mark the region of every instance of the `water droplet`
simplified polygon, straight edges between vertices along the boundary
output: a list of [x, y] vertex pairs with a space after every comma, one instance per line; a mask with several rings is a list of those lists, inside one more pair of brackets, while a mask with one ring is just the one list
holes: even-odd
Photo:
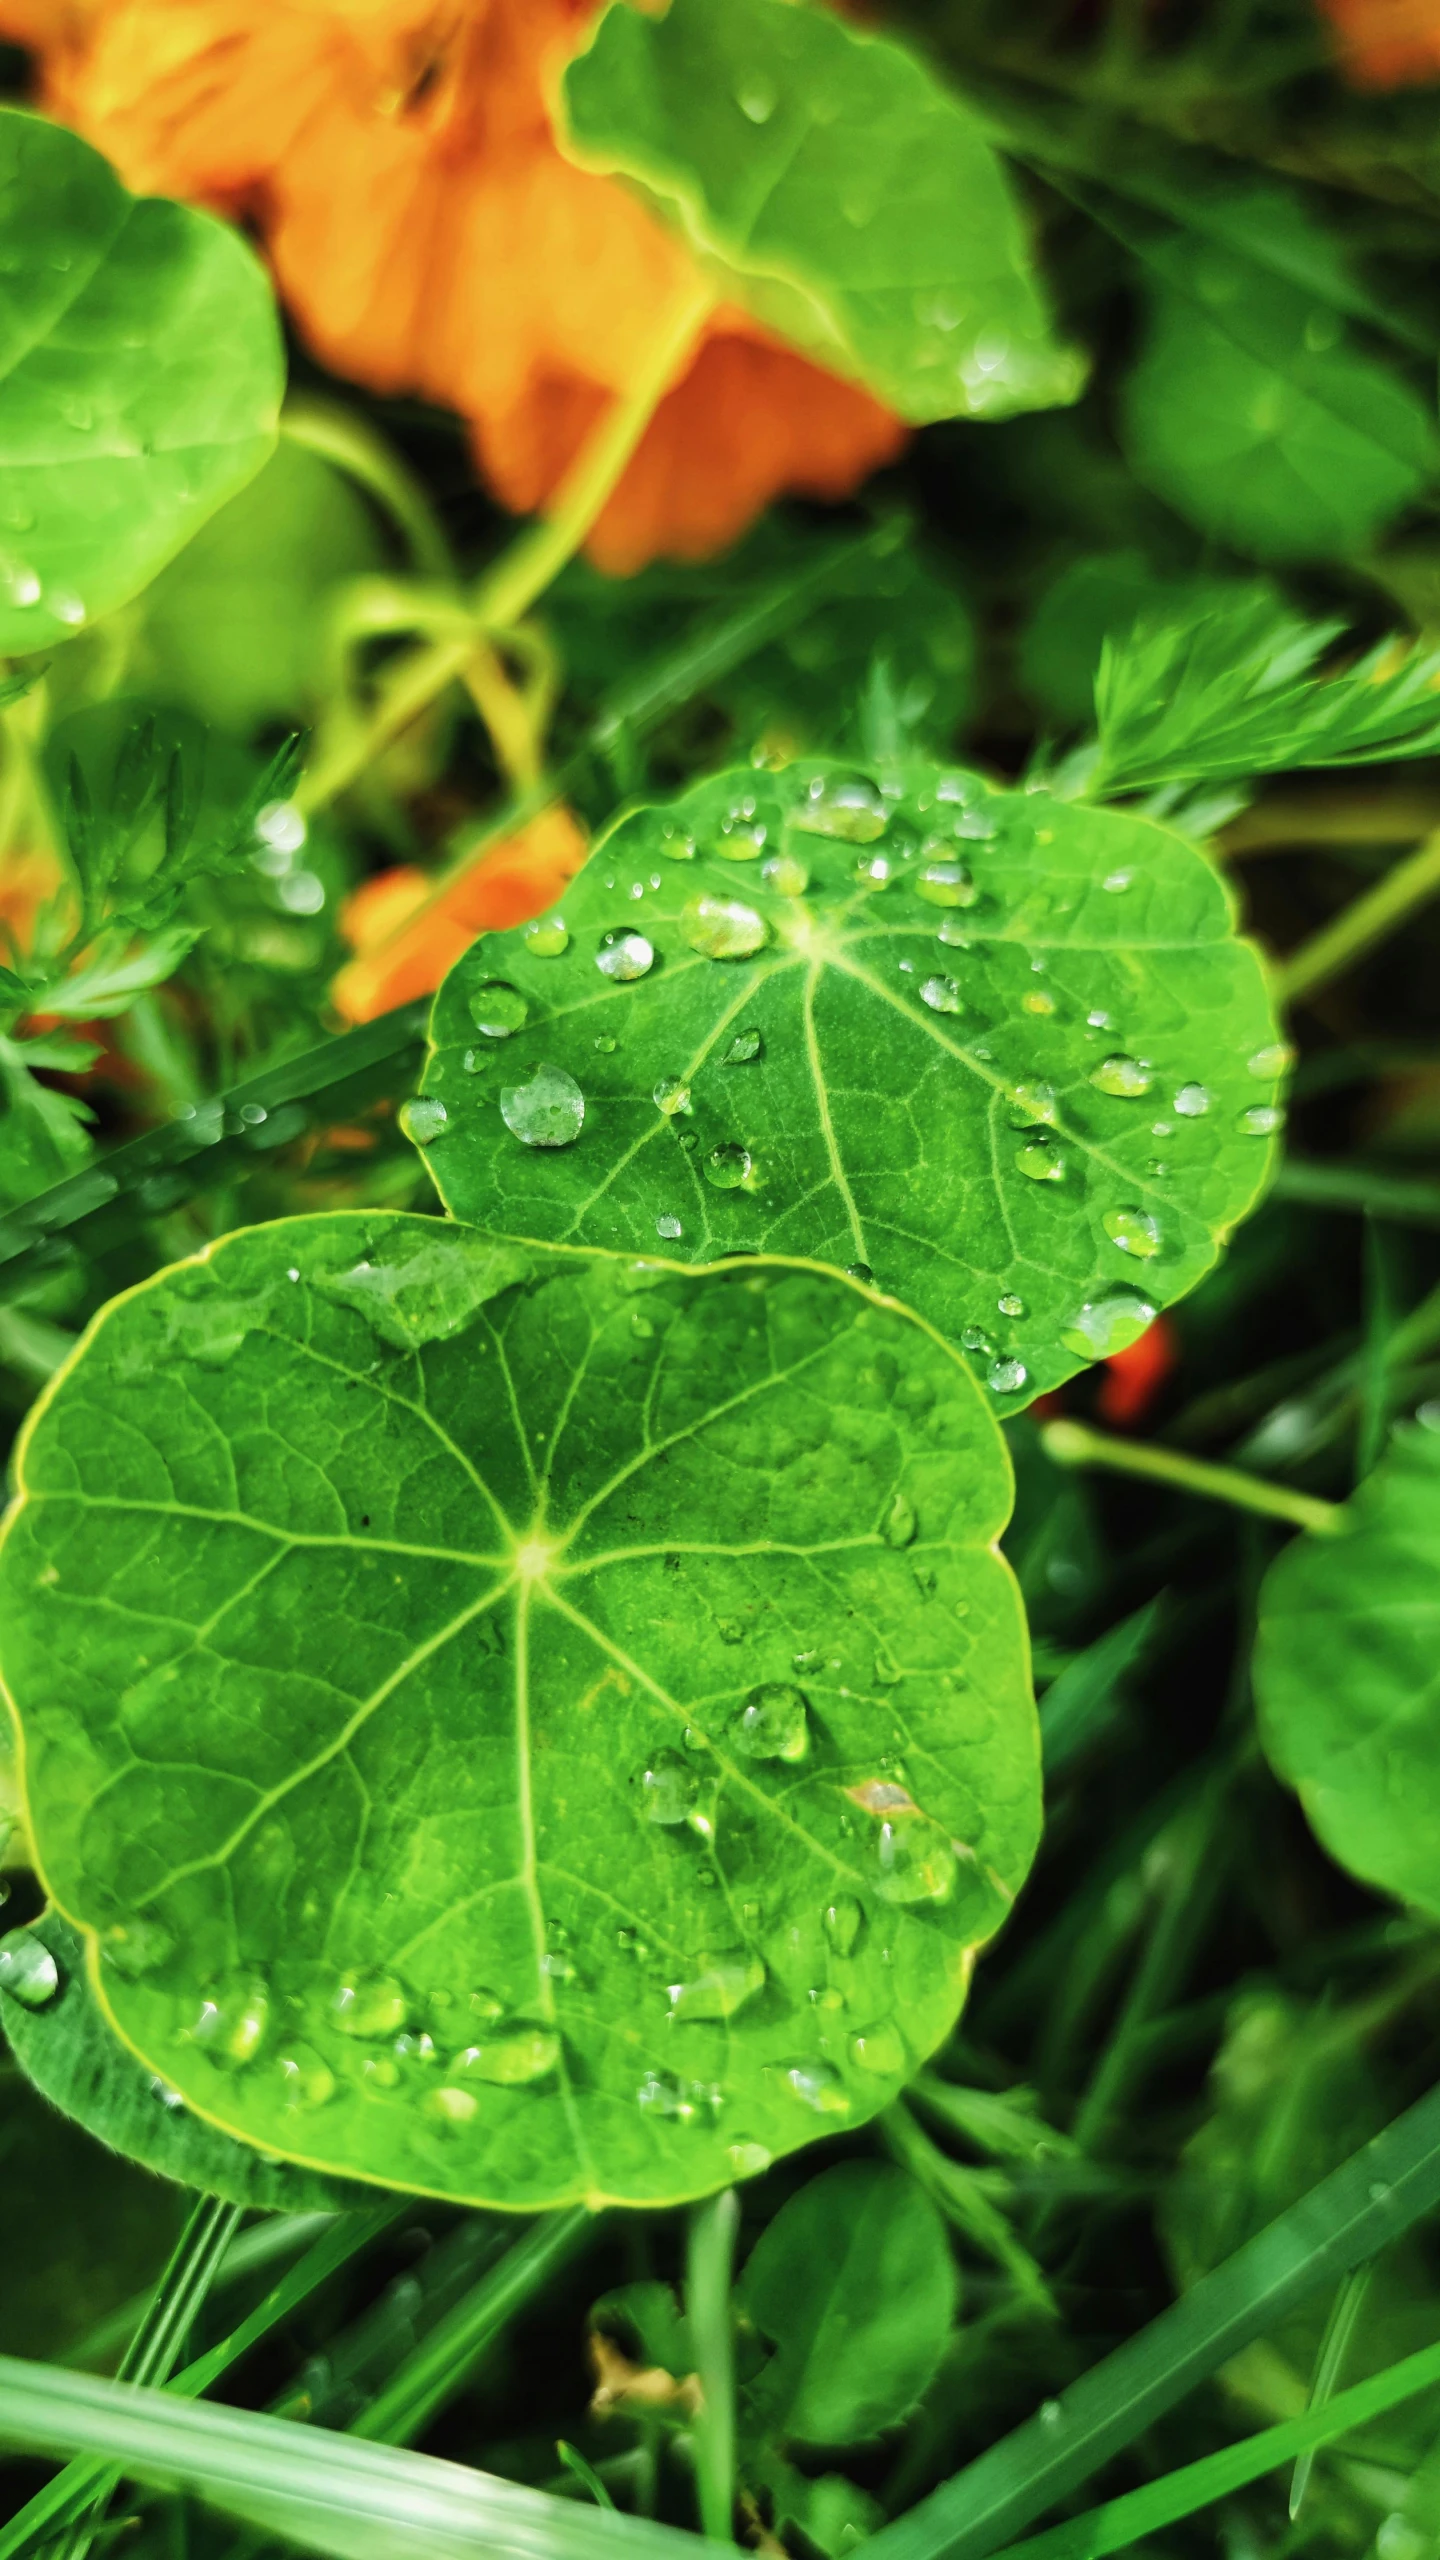
[[986, 1385], [997, 1394], [1016, 1393], [1026, 1385], [1029, 1374], [1025, 1365], [1017, 1356], [997, 1357], [987, 1371]]
[[6, 568], [3, 574], [3, 586], [9, 601], [23, 610], [39, 603], [42, 591], [40, 578], [29, 566], [18, 565]]
[[1141, 1098], [1151, 1090], [1153, 1079], [1152, 1071], [1146, 1063], [1124, 1053], [1117, 1053], [1106, 1057], [1092, 1070], [1089, 1081], [1100, 1091], [1113, 1096], [1130, 1099]]
[[433, 1143], [445, 1129], [448, 1119], [447, 1107], [438, 1098], [420, 1096], [409, 1099], [402, 1106], [398, 1116], [400, 1129], [416, 1146], [424, 1148]]
[[653, 965], [655, 954], [653, 946], [645, 935], [631, 931], [610, 931], [602, 937], [595, 964], [602, 974], [613, 981], [629, 983], [645, 975]]
[[174, 1953], [175, 1941], [170, 1931], [159, 1923], [140, 1918], [117, 1927], [106, 1936], [103, 1949], [105, 1962], [126, 1980], [140, 1979], [163, 1964]]
[[495, 980], [484, 983], [469, 999], [469, 1010], [476, 1027], [488, 1038], [499, 1040], [510, 1036], [522, 1028], [528, 1018], [529, 1008], [527, 1000], [519, 990], [504, 981]]
[[758, 813], [758, 803], [753, 793], [746, 792], [733, 800], [722, 822], [714, 849], [722, 858], [737, 862], [747, 862], [758, 858], [768, 840], [769, 829]]
[[1150, 1259], [1158, 1252], [1161, 1240], [1159, 1226], [1153, 1216], [1135, 1208], [1117, 1208], [1104, 1213], [1102, 1223], [1106, 1234], [1119, 1249], [1134, 1258]]
[[1211, 1107], [1211, 1094], [1202, 1084], [1191, 1082], [1181, 1087], [1174, 1096], [1173, 1108], [1183, 1118], [1196, 1118], [1206, 1115]]
[[[681, 1219], [672, 1213], [662, 1213], [655, 1220], [657, 1236], [664, 1241], [675, 1241], [681, 1238], [683, 1231]], [[647, 1334], [653, 1332], [653, 1328], [646, 1323], [645, 1330]]]
[[942, 918], [937, 930], [936, 938], [943, 946], [963, 949], [971, 948], [971, 937], [958, 915], [948, 914]]
[[87, 619], [87, 607], [82, 599], [69, 591], [52, 590], [47, 600], [52, 614], [68, 627], [79, 628]]
[[727, 2146], [726, 2157], [734, 2175], [739, 2178], [762, 2174], [771, 2164], [773, 2155], [764, 2145], [744, 2137], [738, 2137]]
[[1010, 1096], [1010, 1126], [1021, 1130], [1036, 1125], [1053, 1125], [1057, 1115], [1057, 1098], [1054, 1087], [1046, 1081], [1021, 1082], [1012, 1088]]
[[859, 775], [831, 774], [813, 776], [801, 805], [791, 812], [791, 824], [803, 831], [863, 845], [875, 842], [885, 831], [889, 816], [880, 791], [866, 778]]
[[536, 918], [523, 928], [522, 938], [527, 950], [532, 956], [544, 958], [561, 956], [569, 946], [570, 936], [561, 916]]
[[577, 1140], [585, 1119], [585, 1099], [579, 1086], [566, 1070], [543, 1062], [524, 1086], [502, 1088], [499, 1107], [506, 1125], [521, 1142], [530, 1147], [559, 1148]]
[[881, 1535], [887, 1546], [898, 1550], [907, 1546], [914, 1540], [917, 1529], [917, 1517], [913, 1504], [903, 1492], [896, 1491], [882, 1524]]
[[913, 1807], [881, 1822], [877, 1838], [878, 1891], [885, 1902], [902, 1906], [945, 1900], [953, 1888], [957, 1867], [955, 1851], [940, 1825]]
[[402, 1984], [384, 1972], [353, 1972], [342, 1975], [333, 1989], [330, 2005], [335, 2025], [345, 2034], [361, 2039], [390, 2038], [405, 2028], [410, 2004]]
[[614, 1054], [617, 1048], [618, 1044], [614, 1037], [606, 1034], [596, 1035], [593, 1041], [593, 1046], [596, 1052], [607, 1055]]
[[792, 854], [783, 854], [769, 858], [762, 867], [761, 878], [775, 894], [787, 897], [800, 897], [808, 889], [810, 876], [808, 866]]
[[1251, 1106], [1240, 1113], [1237, 1126], [1241, 1133], [1264, 1137], [1272, 1135], [1284, 1126], [1285, 1112], [1277, 1106]]
[[1137, 1341], [1155, 1317], [1155, 1307], [1132, 1290], [1117, 1290], [1098, 1300], [1088, 1301], [1060, 1328], [1060, 1340], [1068, 1351], [1085, 1360], [1101, 1360], [1115, 1355]]
[[731, 1041], [721, 1061], [724, 1066], [752, 1062], [763, 1053], [762, 1035], [756, 1027], [740, 1029]]
[[1039, 2421], [1048, 2431], [1062, 2426], [1064, 2415], [1060, 2402], [1054, 2399], [1048, 2399], [1042, 2403], [1038, 2412]]
[[736, 93], [736, 101], [741, 111], [749, 121], [761, 126], [771, 118], [778, 103], [778, 94], [772, 82], [759, 73], [752, 73]]
[[862, 1262], [858, 1262], [845, 1267], [845, 1275], [851, 1279], [866, 1285], [873, 1285], [875, 1276], [872, 1267]]
[[739, 1644], [745, 1640], [746, 1630], [743, 1620], [730, 1616], [722, 1616], [715, 1620], [716, 1630], [722, 1642], [731, 1645]]
[[806, 1701], [800, 1689], [784, 1683], [768, 1683], [752, 1690], [729, 1732], [735, 1748], [747, 1757], [764, 1761], [778, 1760], [793, 1764], [804, 1758], [810, 1744]]
[[6, 1992], [24, 2007], [37, 2010], [46, 2006], [59, 1989], [60, 1979], [56, 1959], [33, 1932], [23, 1928], [10, 1931], [0, 1941], [0, 1992]]
[[655, 1085], [652, 1098], [657, 1108], [667, 1117], [691, 1111], [691, 1088], [681, 1076], [668, 1076], [660, 1079]]
[[1052, 1016], [1056, 1011], [1056, 1001], [1047, 991], [1033, 991], [1025, 995], [1021, 1000], [1022, 1010], [1034, 1016]]
[[1102, 882], [1103, 889], [1110, 894], [1122, 894], [1132, 886], [1135, 875], [1133, 871], [1128, 869], [1118, 869], [1106, 875]]
[[334, 2095], [336, 2087], [335, 2075], [315, 2050], [301, 2041], [291, 2045], [277, 2057], [276, 2069], [280, 2075], [285, 2105], [295, 2110], [321, 2107]]
[[893, 2025], [883, 2024], [852, 2035], [849, 2048], [851, 2057], [859, 2068], [870, 2074], [883, 2077], [900, 2077], [907, 2071], [908, 2057], [902, 2036]]
[[864, 1922], [863, 1906], [853, 1897], [840, 1894], [825, 1910], [823, 1924], [826, 1936], [833, 1950], [841, 1959], [848, 1959], [858, 1942]]
[[241, 2068], [252, 2060], [263, 2042], [270, 2017], [270, 1994], [264, 1978], [256, 1973], [241, 1973], [228, 1976], [202, 1999], [199, 2014], [189, 2031], [190, 2039], [204, 2047], [216, 2062]]
[[699, 1795], [699, 1778], [677, 1751], [662, 1747], [654, 1753], [641, 1775], [642, 1810], [646, 1819], [656, 1824], [671, 1828], [688, 1822]]
[[712, 1148], [702, 1161], [705, 1178], [715, 1187], [728, 1190], [744, 1183], [751, 1171], [751, 1158], [746, 1148], [737, 1143], [727, 1142]]
[[659, 838], [661, 851], [667, 858], [677, 861], [689, 861], [695, 858], [696, 848], [693, 836], [681, 826], [667, 821], [660, 829]]
[[560, 2058], [560, 2038], [553, 2029], [520, 2023], [500, 2030], [467, 2047], [451, 2064], [452, 2076], [461, 2074], [494, 2085], [515, 2086], [529, 2084], [554, 2070]]
[[922, 982], [919, 992], [922, 1001], [931, 1009], [941, 1014], [958, 1015], [963, 1009], [963, 1000], [958, 982], [952, 976], [934, 975]]
[[1027, 1315], [1027, 1306], [1023, 1298], [1013, 1293], [1006, 1293], [997, 1300], [998, 1313], [1009, 1318], [1022, 1319]]
[[702, 1953], [695, 1976], [690, 1981], [667, 1985], [670, 2019], [676, 2023], [728, 2020], [766, 1984], [766, 1968], [760, 1957], [742, 1952]]
[[1037, 1131], [1017, 1152], [1014, 1160], [1017, 1169], [1029, 1179], [1039, 1182], [1058, 1182], [1065, 1178], [1065, 1158], [1043, 1131]]
[[700, 895], [688, 902], [681, 916], [681, 930], [689, 947], [707, 957], [724, 960], [751, 956], [766, 944], [770, 929], [757, 911], [739, 901]]
[[1252, 1054], [1247, 1063], [1249, 1074], [1267, 1080], [1285, 1073], [1293, 1063], [1294, 1053], [1284, 1042], [1263, 1047]]
[[641, 2110], [681, 2124], [694, 2124], [718, 2115], [724, 2103], [723, 2092], [701, 2082], [682, 2079], [672, 2074], [652, 2072], [646, 2074], [636, 2092], [636, 2101]]
[[479, 2111], [479, 2100], [473, 2091], [443, 2085], [428, 2092], [424, 2101], [424, 2113], [446, 2130], [460, 2130], [473, 2121]]
[[969, 868], [957, 861], [945, 860], [928, 863], [916, 876], [914, 884], [919, 896], [932, 905], [952, 909], [968, 908], [976, 903], [978, 892]]
[[970, 1352], [987, 1356], [993, 1353], [994, 1345], [984, 1328], [975, 1324], [967, 1324], [962, 1328], [960, 1338], [962, 1347]]
[[828, 2062], [808, 2061], [782, 2068], [781, 2076], [785, 2084], [797, 2099], [817, 2113], [833, 2117], [849, 2115], [851, 2103], [839, 2073]]

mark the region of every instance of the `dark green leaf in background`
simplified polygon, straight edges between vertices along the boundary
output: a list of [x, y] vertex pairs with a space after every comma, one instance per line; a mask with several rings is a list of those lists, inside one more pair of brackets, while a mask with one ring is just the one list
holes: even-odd
[[1122, 390], [1122, 424], [1128, 456], [1137, 475], [1203, 531], [1260, 560], [1297, 561], [1354, 553], [1418, 495], [1435, 469], [1437, 446], [1432, 412], [1400, 376], [1350, 344], [1340, 314], [1280, 277], [1224, 248], [1182, 240], [1154, 258], [1158, 274], [1143, 352]]
[[1261, 1741], [1278, 1775], [1297, 1789], [1308, 1818], [1325, 1848], [1352, 1874], [1435, 1917], [1440, 1916], [1440, 1433], [1412, 1427], [1397, 1433], [1389, 1452], [1346, 1507], [1339, 1536], [1297, 1538], [1270, 1569], [1263, 1590], [1254, 1669]]
[[111, 1304], [31, 1421], [0, 1569], [0, 1663], [17, 1716], [36, 1859], [61, 1908], [91, 1936], [93, 1981], [126, 2040], [206, 2121], [313, 2168], [523, 2209], [574, 2198], [660, 2202], [704, 2192], [881, 2107], [954, 2022], [977, 1945], [996, 1929], [1028, 1867], [1038, 1827], [1038, 1743], [1016, 1587], [992, 1545], [1010, 1500], [1004, 1444], [962, 1363], [924, 1327], [824, 1271], [766, 1264], [707, 1275], [501, 1244], [432, 1220], [347, 1214], [245, 1232]]
[[1185, 839], [1151, 822], [916, 764], [888, 779], [808, 763], [714, 777], [667, 806], [630, 813], [599, 845], [551, 918], [476, 942], [437, 997], [425, 1097], [410, 1119], [449, 1207], [493, 1231], [701, 1262], [736, 1251], [795, 1253], [866, 1273], [964, 1348], [1004, 1412], [1137, 1337], [1155, 1310], [1194, 1285], [1266, 1179], [1282, 1065], [1257, 954], [1233, 936], [1229, 898], [1215, 871]]
[[239, 234], [205, 214], [170, 202], [130, 197], [103, 159], [70, 131], [8, 106], [0, 119], [0, 653], [25, 653], [49, 646], [133, 596], [227, 497], [257, 472], [274, 445], [284, 358], [273, 298], [258, 260]]
[[908, 420], [996, 416], [1075, 399], [1084, 375], [1079, 357], [1056, 345], [1003, 169], [974, 114], [892, 39], [859, 32], [825, 9], [783, 0], [675, 0], [663, 17], [644, 14], [617, 0], [564, 77], [565, 147], [584, 167], [630, 180], [694, 249], [721, 292], [833, 370], [860, 380]]

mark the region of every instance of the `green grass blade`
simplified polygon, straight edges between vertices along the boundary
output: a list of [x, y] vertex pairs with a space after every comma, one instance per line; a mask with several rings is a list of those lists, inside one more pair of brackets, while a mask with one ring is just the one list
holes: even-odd
[[439, 2322], [392, 2374], [385, 2387], [355, 2421], [350, 2432], [373, 2441], [408, 2445], [467, 2381], [480, 2357], [515, 2313], [584, 2244], [597, 2227], [597, 2216], [584, 2206], [560, 2210], [536, 2221]]
[[734, 2331], [730, 2291], [739, 2207], [733, 2187], [693, 2208], [688, 2234], [686, 2308], [695, 2345], [701, 2400], [694, 2427], [697, 2482], [702, 2528], [707, 2538], [726, 2543], [733, 2541], [735, 2485], [735, 2404]]
[[1122, 2347], [881, 2533], [869, 2547], [869, 2560], [984, 2560], [1093, 2474], [1245, 2345], [1266, 2333], [1297, 2303], [1358, 2265], [1440, 2203], [1440, 2088], [1419, 2101]]
[[1227, 2496], [1297, 2456], [1303, 2456], [1440, 2382], [1439, 2344], [1417, 2352], [1300, 2417], [1279, 2424], [1008, 2549], [1000, 2560], [1101, 2560]]
[[[1318, 2355], [1307, 2408], [1317, 2410], [1330, 2402], [1340, 2377], [1357, 2320], [1374, 2271], [1368, 2264], [1344, 2278], [1334, 2300]], [[1315, 2447], [1302, 2452], [1295, 2464], [1288, 2504], [1289, 2519], [1293, 2523], [1300, 2513], [1313, 2466]]]
[[654, 2523], [578, 2505], [459, 2465], [258, 2414], [183, 2401], [171, 2395], [0, 2357], [0, 2440], [30, 2452], [94, 2455], [140, 2481], [193, 2493], [212, 2505], [335, 2560], [463, 2560], [484, 2554], [495, 2560], [676, 2560], [695, 2549], [693, 2538]]

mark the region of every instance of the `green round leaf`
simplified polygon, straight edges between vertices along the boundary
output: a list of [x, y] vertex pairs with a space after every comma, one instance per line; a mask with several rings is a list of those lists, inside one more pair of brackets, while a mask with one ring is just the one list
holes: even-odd
[[935, 2375], [955, 2318], [959, 2283], [946, 2232], [937, 2209], [902, 2168], [863, 2159], [844, 2163], [808, 2181], [768, 2225], [747, 2262], [736, 2296], [739, 2311], [775, 2349], [749, 2390], [755, 2414], [769, 2436], [818, 2446], [845, 2446], [862, 2441], [901, 2421]]
[[1440, 1918], [1440, 1487], [1440, 1435], [1405, 1429], [1345, 1509], [1339, 1536], [1299, 1536], [1272, 1565], [1263, 1586], [1254, 1671], [1261, 1743], [1278, 1775], [1295, 1788], [1320, 1842], [1340, 1864], [1369, 1884]]
[[59, 1913], [52, 1910], [33, 1924], [27, 1935], [39, 1940], [54, 1961], [58, 1985], [51, 1997], [35, 2006], [0, 1994], [0, 2026], [25, 2077], [49, 2103], [111, 2150], [169, 2180], [261, 2211], [342, 2210], [368, 2200], [368, 2193], [268, 2156], [198, 2120], [182, 2103], [178, 2092], [118, 2042], [99, 2009], [85, 1972], [83, 1943]]
[[1003, 1441], [961, 1363], [921, 1324], [813, 1267], [756, 1263], [709, 1274], [506, 1245], [427, 1219], [334, 1215], [242, 1233], [113, 1303], [29, 1424], [0, 1565], [0, 1661], [21, 1734], [30, 1828], [48, 1888], [91, 1943], [92, 1980], [122, 2036], [206, 2121], [320, 2170], [514, 2208], [697, 2195], [881, 2107], [954, 2023], [976, 1946], [995, 1930], [1027, 1868], [1038, 1829], [1038, 1746], [1017, 1590], [993, 1544], [1011, 1492]]
[[409, 1120], [451, 1210], [494, 1231], [700, 1262], [737, 1251], [795, 1254], [867, 1273], [969, 1353], [998, 1410], [1009, 1411], [1129, 1341], [1210, 1267], [1225, 1233], [1253, 1203], [1269, 1170], [1279, 1054], [1257, 954], [1234, 937], [1227, 890], [1193, 845], [1152, 822], [914, 765], [883, 792], [869, 775], [805, 761], [776, 774], [739, 770], [707, 780], [672, 805], [633, 812], [600, 844], [549, 919], [477, 941], [439, 991], [424, 1099]]
[[1075, 399], [1084, 381], [1081, 359], [1056, 344], [1001, 163], [973, 112], [895, 41], [855, 30], [830, 10], [782, 0], [674, 0], [663, 14], [649, 15], [617, 0], [564, 76], [565, 148], [583, 167], [629, 180], [679, 231], [715, 278], [717, 289], [836, 372], [858, 378], [906, 418], [918, 422], [959, 415], [993, 417]]
[[274, 447], [284, 356], [273, 298], [259, 261], [238, 233], [204, 214], [171, 202], [129, 196], [106, 161], [69, 130], [5, 107], [0, 123], [0, 654], [38, 651], [132, 597], [227, 497], [255, 474]]

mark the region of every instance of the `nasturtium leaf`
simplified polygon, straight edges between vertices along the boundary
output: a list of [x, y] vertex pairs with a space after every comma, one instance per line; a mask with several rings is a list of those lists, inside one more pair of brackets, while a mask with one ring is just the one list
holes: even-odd
[[104, 159], [70, 131], [15, 108], [0, 108], [0, 654], [45, 648], [135, 595], [218, 506], [257, 472], [274, 446], [284, 357], [273, 296], [257, 258], [239, 234], [210, 216], [170, 201], [132, 198]]
[[936, 2207], [901, 2167], [863, 2159], [844, 2163], [808, 2181], [768, 2225], [752, 2253], [736, 2291], [737, 2309], [775, 2349], [749, 2388], [750, 2419], [778, 2440], [833, 2447], [862, 2442], [904, 2418], [937, 2370], [955, 2318], [959, 2284], [945, 2229]]
[[1322, 1845], [1352, 1874], [1436, 1918], [1440, 1913], [1440, 1436], [1422, 1428], [1405, 1428], [1344, 1509], [1337, 1535], [1302, 1534], [1275, 1560], [1262, 1589], [1254, 1674], [1261, 1742], [1276, 1773], [1295, 1789]]
[[915, 423], [956, 415], [995, 417], [1075, 399], [1084, 379], [1079, 357], [1056, 344], [1004, 172], [976, 116], [894, 40], [857, 30], [828, 9], [787, 0], [674, 0], [662, 16], [615, 1], [564, 76], [562, 146], [582, 167], [628, 180], [680, 232], [722, 294], [835, 371], [857, 379]]
[[438, 994], [424, 1097], [408, 1120], [450, 1209], [496, 1232], [698, 1262], [735, 1252], [793, 1253], [861, 1272], [965, 1348], [1002, 1412], [1134, 1340], [1156, 1310], [1195, 1284], [1266, 1179], [1282, 1064], [1257, 954], [1234, 936], [1228, 891], [1195, 846], [1156, 823], [917, 764], [886, 778], [806, 760], [777, 773], [732, 771], [621, 819], [547, 918], [476, 942]]
[[113, 2151], [169, 2180], [258, 2210], [342, 2210], [369, 2200], [369, 2191], [329, 2179], [239, 2142], [191, 2113], [175, 2089], [121, 2044], [104, 2018], [86, 1975], [83, 1940], [54, 1909], [35, 1922], [26, 1934], [39, 1942], [55, 1963], [56, 1989], [36, 2006], [0, 1992], [0, 2026], [26, 2079], [55, 2108]]
[[1038, 1830], [1038, 1743], [1015, 1583], [993, 1546], [1011, 1490], [1002, 1438], [961, 1362], [917, 1320], [811, 1265], [751, 1263], [711, 1274], [506, 1244], [433, 1219], [335, 1214], [242, 1233], [111, 1303], [34, 1413], [18, 1461], [19, 1496], [0, 1553], [0, 1666], [18, 1720], [31, 1836], [48, 1889], [89, 1941], [93, 1984], [123, 2038], [207, 2122], [327, 2172], [521, 2209], [577, 2198], [656, 2202], [704, 2192], [881, 2107], [953, 2024], [973, 1961], [1025, 1874]]
[[1202, 530], [1259, 559], [1276, 562], [1345, 555], [1365, 545], [1422, 490], [1440, 453], [1431, 413], [1400, 375], [1348, 344], [1340, 315], [1290, 283], [1223, 249], [1190, 242], [1171, 251], [1152, 301], [1146, 343], [1121, 395], [1124, 442], [1134, 472]]

